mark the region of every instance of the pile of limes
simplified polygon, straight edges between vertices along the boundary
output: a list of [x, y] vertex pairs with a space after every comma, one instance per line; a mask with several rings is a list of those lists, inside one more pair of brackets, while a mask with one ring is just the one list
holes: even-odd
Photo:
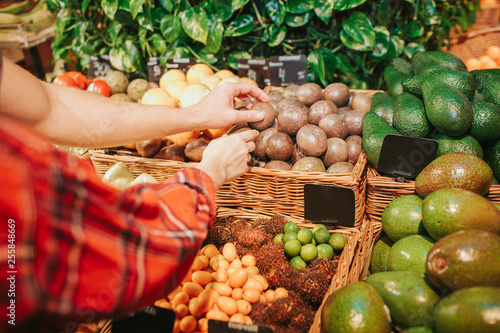
[[301, 269], [306, 267], [308, 263], [317, 258], [325, 257], [323, 258], [333, 259], [335, 251], [342, 251], [346, 241], [344, 236], [340, 233], [335, 233], [331, 234], [323, 224], [317, 224], [312, 230], [307, 228], [301, 228], [295, 223], [290, 221], [285, 224], [283, 229], [283, 233], [275, 236], [274, 243], [283, 242], [285, 254], [290, 260], [290, 264], [296, 269]]

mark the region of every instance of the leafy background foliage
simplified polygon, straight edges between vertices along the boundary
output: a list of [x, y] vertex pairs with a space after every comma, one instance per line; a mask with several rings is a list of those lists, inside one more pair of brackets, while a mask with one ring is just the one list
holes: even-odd
[[344, 82], [352, 88], [371, 89], [383, 88], [381, 74], [390, 59], [401, 56], [409, 58], [417, 50], [437, 50], [447, 43], [451, 29], [458, 27], [464, 31], [474, 23], [479, 4], [478, 0], [446, 1], [440, 0], [227, 0], [84, 0], [48, 0], [49, 9], [59, 12], [55, 27], [56, 35], [52, 45], [55, 60], [62, 59], [70, 62], [71, 54], [76, 55], [78, 69], [88, 69], [90, 55], [109, 54], [113, 66], [127, 72], [139, 71], [146, 77], [146, 65], [148, 57], [159, 56], [165, 65], [167, 58], [194, 57], [216, 69], [229, 68], [236, 69], [238, 59], [303, 54], [307, 55], [309, 71], [309, 81], [318, 83], [324, 86], [333, 82]]

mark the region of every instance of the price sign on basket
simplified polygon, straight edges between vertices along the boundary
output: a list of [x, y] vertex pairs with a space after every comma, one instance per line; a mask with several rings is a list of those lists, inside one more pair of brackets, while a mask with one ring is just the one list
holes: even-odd
[[90, 58], [90, 62], [89, 67], [88, 76], [92, 78], [105, 75], [111, 68], [110, 60], [108, 55], [100, 55], [98, 56], [91, 56]]
[[397, 180], [402, 181], [405, 179], [414, 179], [431, 161], [435, 159], [438, 147], [438, 142], [432, 139], [389, 134], [384, 137], [377, 166], [377, 170], [382, 174], [393, 177], [401, 177]]
[[173, 332], [173, 329], [176, 316], [174, 311], [154, 306], [149, 306], [131, 314], [132, 315], [119, 319], [113, 320], [111, 329], [111, 333], [133, 333], [140, 332], [145, 333], [168, 332]]
[[276, 332], [272, 326], [253, 324], [252, 325], [246, 324], [235, 323], [210, 319], [208, 322], [208, 332], [211, 333], [271, 333]]
[[154, 82], [158, 83], [160, 81], [162, 74], [163, 76], [164, 71], [163, 67], [160, 64], [160, 58], [158, 57], [153, 57], [149, 58], [147, 63], [148, 75], [148, 81], [150, 82]]
[[269, 76], [269, 64], [267, 59], [238, 59], [238, 77], [248, 77], [256, 82], [258, 86], [262, 88], [271, 84]]
[[305, 219], [322, 223], [329, 225], [339, 225], [347, 227], [355, 227], [355, 194], [353, 189], [334, 186], [315, 184], [306, 184], [304, 187], [304, 214]]
[[293, 84], [301, 85], [302, 84], [307, 83], [307, 59], [305, 55], [297, 55], [293, 56], [274, 56], [269, 59], [269, 74], [271, 81], [271, 85], [276, 86], [287, 86]]
[[195, 58], [177, 58], [173, 59], [168, 59], [166, 65], [166, 69], [167, 71], [171, 69], [178, 69], [186, 73], [188, 69], [192, 66], [197, 63]]

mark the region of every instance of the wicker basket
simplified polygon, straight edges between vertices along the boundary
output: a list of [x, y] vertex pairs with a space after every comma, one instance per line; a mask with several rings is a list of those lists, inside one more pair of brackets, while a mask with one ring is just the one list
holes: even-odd
[[478, 29], [497, 26], [499, 24], [500, 16], [500, 0], [496, 0], [496, 5], [486, 6], [482, 7], [476, 14], [476, 20], [473, 26], [473, 30]]
[[[393, 178], [381, 176], [376, 169], [368, 165], [367, 172], [366, 212], [370, 220], [377, 222], [381, 222], [381, 216], [386, 206], [394, 199], [400, 196], [405, 195], [415, 194], [415, 182], [413, 181], [403, 183], [401, 182], [396, 182]], [[485, 197], [491, 201], [498, 203], [500, 203], [500, 185], [492, 185], [488, 193]]]
[[472, 58], [477, 58], [484, 55], [489, 46], [500, 46], [500, 28], [491, 28], [469, 33], [462, 38], [460, 38], [448, 48], [443, 48], [443, 51], [456, 55], [465, 62]]

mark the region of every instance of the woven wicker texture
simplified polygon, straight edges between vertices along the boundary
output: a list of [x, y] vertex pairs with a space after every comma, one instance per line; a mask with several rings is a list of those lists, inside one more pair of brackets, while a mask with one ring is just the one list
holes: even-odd
[[[377, 222], [381, 222], [381, 216], [386, 206], [394, 199], [403, 195], [415, 194], [415, 182], [411, 181], [406, 183], [396, 182], [393, 178], [381, 176], [372, 166], [368, 166], [367, 171], [367, 182], [366, 205], [366, 212], [370, 220]], [[500, 203], [500, 185], [491, 185], [489, 192], [485, 197], [491, 201]]]
[[[468, 34], [466, 39], [460, 40], [449, 48], [444, 48], [442, 50], [455, 55], [460, 58], [465, 62], [472, 58], [477, 58], [484, 55], [489, 46], [500, 46], [500, 28], [491, 28], [475, 32], [472, 32]], [[500, 12], [500, 6], [499, 8], [499, 14]], [[498, 18], [497, 23], [498, 25]]]

